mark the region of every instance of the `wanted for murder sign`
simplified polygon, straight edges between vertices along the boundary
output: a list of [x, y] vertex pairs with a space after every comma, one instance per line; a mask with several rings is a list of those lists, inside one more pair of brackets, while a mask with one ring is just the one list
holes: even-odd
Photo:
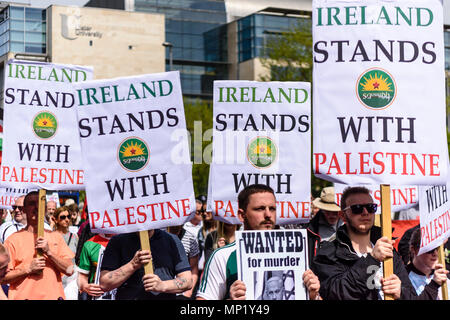
[[309, 220], [310, 213], [310, 84], [303, 82], [267, 82], [245, 81], [214, 81], [213, 154], [209, 177], [208, 203], [215, 219], [234, 224], [240, 223], [237, 216], [238, 209], [237, 198], [240, 191], [250, 184], [267, 184], [274, 190], [277, 201], [277, 224], [296, 223]]
[[179, 71], [105, 80], [98, 80], [78, 84], [76, 88], [76, 102], [78, 106], [78, 123], [85, 168], [86, 191], [89, 202], [89, 217], [91, 228], [97, 232], [116, 233], [124, 233], [161, 228], [185, 223], [195, 211], [196, 206], [192, 180], [192, 171], [179, 75]]
[[77, 121], [75, 99], [73, 83], [92, 79], [93, 71], [91, 67], [10, 60], [5, 67], [4, 111], [3, 154], [0, 172], [0, 186], [23, 189], [38, 188], [57, 190], [77, 190], [84, 189], [84, 174], [81, 159], [81, 150], [80, 143], [77, 133]]
[[244, 282], [246, 286], [246, 296], [247, 300], [306, 300], [308, 297], [306, 288], [303, 283], [302, 277], [308, 266], [307, 231], [302, 229], [293, 229], [289, 230], [240, 231], [236, 231], [236, 241], [237, 249], [236, 253], [238, 269], [238, 279]]
[[313, 0], [314, 97], [313, 171], [316, 176], [330, 181], [352, 185], [364, 184], [431, 185], [443, 184], [447, 175], [448, 153], [446, 131], [443, 25], [443, 10], [441, 2], [437, 0], [393, 1], [368, 0], [364, 1], [335, 1]]
[[431, 186], [420, 186], [419, 188], [420, 196], [419, 201], [421, 240], [419, 254], [425, 253], [442, 245], [444, 241], [450, 237], [450, 203], [449, 198], [450, 194], [450, 180], [445, 185]]

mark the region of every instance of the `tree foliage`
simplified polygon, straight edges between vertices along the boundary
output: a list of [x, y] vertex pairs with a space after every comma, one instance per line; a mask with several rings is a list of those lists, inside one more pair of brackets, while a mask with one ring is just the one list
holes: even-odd
[[186, 124], [190, 137], [191, 159], [193, 163], [192, 171], [194, 190], [196, 196], [203, 195], [207, 195], [209, 171], [209, 159], [211, 159], [211, 148], [210, 146], [212, 142], [211, 133], [213, 122], [213, 109], [211, 103], [199, 101], [185, 101], [184, 105], [185, 109]]
[[271, 72], [267, 75], [260, 76], [260, 81], [306, 81], [311, 82], [312, 78], [312, 43], [311, 24], [310, 20], [300, 20], [296, 26], [285, 32], [269, 34], [264, 50], [263, 55], [260, 59], [263, 67]]

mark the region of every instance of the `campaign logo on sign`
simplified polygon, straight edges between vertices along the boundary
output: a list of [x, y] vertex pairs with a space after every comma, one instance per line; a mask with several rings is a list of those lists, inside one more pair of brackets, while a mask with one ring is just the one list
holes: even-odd
[[265, 168], [269, 167], [273, 164], [276, 159], [277, 155], [277, 151], [276, 147], [274, 143], [270, 138], [266, 137], [257, 137], [250, 142], [247, 148], [247, 157], [250, 163], [254, 166], [258, 168]]
[[142, 140], [136, 137], [131, 137], [124, 140], [120, 145], [118, 149], [118, 158], [121, 165], [125, 170], [134, 171], [138, 171], [142, 169], [147, 165], [149, 157], [149, 149], [146, 143]]
[[39, 138], [46, 139], [50, 138], [55, 135], [57, 128], [57, 120], [56, 118], [52, 113], [48, 112], [40, 112], [34, 117], [33, 122], [33, 129], [35, 133]]
[[378, 68], [374, 68], [366, 71], [360, 76], [357, 82], [357, 95], [360, 102], [365, 106], [371, 109], [381, 110], [390, 106], [394, 101], [396, 94], [396, 87], [394, 79], [388, 72]]

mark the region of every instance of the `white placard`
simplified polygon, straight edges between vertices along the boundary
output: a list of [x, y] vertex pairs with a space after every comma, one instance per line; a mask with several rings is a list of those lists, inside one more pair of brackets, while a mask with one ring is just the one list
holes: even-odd
[[234, 224], [240, 223], [237, 217], [238, 208], [237, 199], [239, 192], [247, 186], [256, 183], [268, 185], [274, 190], [277, 201], [277, 224], [285, 224], [309, 221], [310, 212], [310, 84], [303, 82], [267, 82], [245, 81], [214, 81], [213, 156], [210, 171], [208, 202], [215, 219]]
[[[390, 188], [390, 197], [391, 211], [396, 212], [408, 209], [418, 204], [419, 198], [419, 191], [417, 186], [399, 186], [392, 185]], [[371, 197], [378, 206], [376, 214], [381, 214], [381, 191], [379, 185], [358, 185], [363, 186], [369, 189]], [[342, 184], [336, 183], [334, 185], [335, 190], [336, 202], [340, 206], [340, 201], [344, 190], [350, 186]]]
[[360, 1], [337, 1], [313, 0], [313, 7], [314, 94], [313, 173], [320, 178], [350, 185], [364, 184], [431, 185], [443, 184], [447, 175], [448, 152], [446, 132], [445, 81], [442, 2], [435, 0], [393, 1], [374, 0]]
[[86, 82], [77, 85], [77, 97], [79, 128], [85, 168], [87, 198], [89, 202], [89, 219], [92, 230], [105, 233], [125, 233], [153, 229], [182, 224], [190, 219], [196, 208], [192, 179], [192, 171], [179, 75], [179, 71]]
[[421, 240], [419, 252], [419, 255], [425, 252], [427, 252], [443, 244], [444, 241], [450, 237], [450, 203], [449, 199], [450, 191], [450, 180], [446, 185], [434, 186], [420, 186], [419, 190], [420, 194], [419, 206], [420, 216]]
[[15, 203], [15, 202], [20, 196], [24, 196], [28, 194], [29, 192], [34, 191], [36, 190], [34, 189], [25, 189], [5, 188], [0, 188], [0, 209], [12, 209], [12, 207]]
[[292, 229], [294, 230], [239, 231], [236, 231], [236, 236], [238, 271], [238, 279], [243, 281], [246, 286], [246, 300], [306, 300], [308, 297], [307, 291], [303, 283], [302, 277], [308, 266], [308, 258], [307, 237], [306, 230]]
[[93, 71], [91, 67], [14, 60], [10, 60], [5, 66], [4, 107], [4, 122], [2, 162], [0, 170], [0, 186], [22, 189], [40, 188], [54, 190], [77, 190], [84, 189], [84, 177], [76, 113], [74, 83], [91, 79]]

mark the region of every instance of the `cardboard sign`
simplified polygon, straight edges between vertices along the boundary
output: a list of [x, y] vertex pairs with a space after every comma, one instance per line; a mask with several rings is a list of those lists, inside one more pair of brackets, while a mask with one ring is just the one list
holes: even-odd
[[308, 266], [308, 258], [307, 237], [306, 230], [293, 229], [293, 230], [249, 231], [236, 231], [236, 236], [238, 272], [238, 279], [243, 281], [246, 285], [246, 296], [247, 300], [307, 300], [307, 291], [303, 284], [302, 277]]
[[313, 172], [318, 178], [350, 185], [364, 184], [433, 185], [443, 184], [447, 175], [448, 154], [446, 128], [443, 22], [443, 4], [437, 0], [397, 1], [368, 0], [364, 1], [337, 1], [313, 0], [314, 97]]
[[77, 190], [84, 189], [84, 175], [81, 157], [81, 148], [78, 136], [74, 83], [92, 79], [92, 68], [79, 66], [11, 60], [5, 66], [4, 111], [4, 123], [2, 165], [0, 171], [0, 186], [22, 189], [37, 188], [56, 190]]
[[237, 198], [240, 191], [250, 184], [261, 184], [268, 185], [274, 190], [277, 201], [277, 224], [297, 223], [309, 220], [310, 214], [310, 84], [302, 82], [267, 82], [245, 81], [214, 81], [213, 157], [210, 168], [208, 205], [212, 210], [214, 218], [229, 223], [239, 223], [237, 216], [238, 209]]
[[153, 229], [182, 224], [190, 219], [196, 208], [192, 180], [192, 168], [189, 152], [181, 152], [189, 149], [179, 75], [179, 71], [164, 73], [86, 82], [78, 84], [76, 90], [76, 102], [78, 106], [78, 122], [85, 169], [87, 199], [89, 199], [89, 217], [91, 228], [97, 232], [112, 233], [125, 233]]

